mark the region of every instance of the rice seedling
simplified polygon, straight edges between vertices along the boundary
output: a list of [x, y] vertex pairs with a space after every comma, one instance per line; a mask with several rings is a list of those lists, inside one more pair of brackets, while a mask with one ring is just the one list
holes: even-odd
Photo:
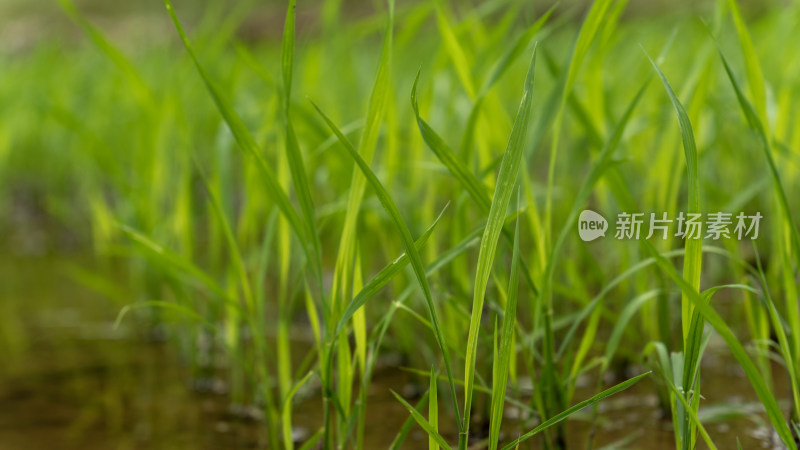
[[[350, 2], [167, 1], [147, 14], [157, 26], [145, 33], [110, 27], [87, 1], [59, 0], [55, 12], [66, 30], [47, 33], [29, 48], [14, 53], [0, 46], [0, 233], [9, 232], [9, 255], [34, 253], [35, 244], [57, 253], [61, 233], [100, 267], [124, 267], [118, 275], [73, 263], [70, 276], [114, 305], [114, 330], [136, 329], [131, 349], [147, 336], [162, 336], [192, 388], [222, 392], [226, 411], [219, 434], [231, 434], [227, 424], [253, 422], [249, 445], [274, 449], [469, 448], [755, 448], [763, 444], [795, 449], [800, 445], [800, 329], [798, 177], [800, 62], [788, 42], [798, 39], [798, 5], [752, 5], [729, 0], [663, 6], [617, 0], [534, 5], [512, 0], [477, 2], [418, 1]], [[33, 345], [21, 327], [0, 324], [0, 347], [17, 356]], [[37, 244], [32, 219], [48, 226]], [[16, 314], [16, 304], [0, 305], [4, 317]], [[56, 43], [60, 32], [71, 36], [69, 43]]]

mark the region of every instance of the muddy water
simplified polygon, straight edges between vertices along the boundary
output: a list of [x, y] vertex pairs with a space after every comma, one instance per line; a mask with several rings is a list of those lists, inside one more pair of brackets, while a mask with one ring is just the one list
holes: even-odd
[[[131, 328], [113, 329], [112, 323], [119, 306], [75, 280], [74, 258], [0, 258], [0, 450], [53, 449], [218, 449], [265, 448], [263, 432], [259, 423], [232, 413], [224, 388], [202, 392], [190, 388], [190, 373], [170, 344], [145, 337]], [[705, 423], [719, 449], [735, 449], [737, 435], [745, 449], [778, 448], [753, 401], [755, 395], [735, 362], [730, 359], [719, 341], [713, 338], [703, 369], [704, 416], [714, 418]], [[671, 423], [661, 416], [651, 380], [647, 380], [601, 403], [601, 417], [594, 435], [594, 448], [603, 448], [673, 449]], [[368, 403], [368, 430], [364, 448], [387, 448], [408, 414], [389, 392], [391, 388], [411, 398], [424, 390], [424, 381], [390, 366], [376, 372]], [[322, 417], [317, 392], [297, 404], [295, 418], [297, 437], [306, 436], [320, 427]], [[591, 410], [586, 411], [567, 427], [570, 448], [586, 448]], [[536, 424], [520, 424], [511, 409], [503, 432], [510, 439]], [[416, 426], [408, 437], [405, 448], [427, 448], [427, 438]], [[775, 385], [782, 398], [788, 398], [788, 380], [776, 374]], [[589, 397], [596, 381], [587, 378], [585, 387], [578, 390], [576, 399]], [[441, 429], [447, 440], [455, 441], [453, 430]], [[720, 418], [715, 413], [723, 405], [730, 414]], [[540, 448], [536, 438], [526, 448]]]

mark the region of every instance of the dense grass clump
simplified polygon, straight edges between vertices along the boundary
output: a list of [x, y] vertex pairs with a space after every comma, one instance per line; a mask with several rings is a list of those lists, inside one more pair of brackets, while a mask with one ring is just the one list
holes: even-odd
[[[371, 392], [390, 389], [408, 413], [399, 429], [379, 429], [395, 449], [402, 447], [415, 427], [424, 432], [430, 448], [590, 448], [595, 443], [653, 449], [645, 434], [610, 442], [601, 401], [635, 385], [636, 397], [654, 393], [673, 431], [675, 448], [732, 448], [740, 434], [713, 432], [707, 424], [743, 413], [702, 394], [714, 379], [704, 376], [710, 351], [732, 359], [746, 376], [748, 395], [760, 406], [747, 416], [767, 427], [786, 448], [797, 449], [800, 400], [800, 312], [798, 305], [800, 152], [800, 63], [791, 42], [800, 42], [800, 7], [768, 4], [759, 11], [742, 11], [735, 0], [719, 0], [667, 8], [610, 0], [554, 6], [504, 0], [478, 4], [434, 1], [298, 4], [293, 0], [269, 11], [266, 38], [248, 41], [238, 28], [259, 3], [243, 0], [230, 7], [165, 0], [160, 40], [140, 46], [122, 40], [68, 0], [59, 0], [61, 10], [86, 37], [73, 45], [44, 39], [32, 48], [2, 59], [0, 78], [0, 206], [9, 212], [21, 192], [41, 199], [41, 208], [102, 260], [126, 259], [134, 286], [116, 322], [167, 323], [171, 338], [198, 378], [212, 374], [228, 380], [232, 405], [255, 405], [264, 411], [263, 442], [268, 448], [366, 448], [381, 421], [370, 415]], [[613, 223], [622, 212], [671, 217], [720, 212], [739, 214], [763, 216], [758, 237], [686, 238], [671, 233], [618, 240]], [[606, 236], [590, 243], [578, 238], [578, 216], [587, 208], [609, 220]], [[415, 398], [375, 381], [377, 371], [407, 372], [422, 390]], [[298, 422], [295, 408], [300, 401], [321, 409], [320, 423]], [[312, 431], [298, 440], [293, 431], [302, 426]], [[575, 422], [586, 432], [569, 433]]]

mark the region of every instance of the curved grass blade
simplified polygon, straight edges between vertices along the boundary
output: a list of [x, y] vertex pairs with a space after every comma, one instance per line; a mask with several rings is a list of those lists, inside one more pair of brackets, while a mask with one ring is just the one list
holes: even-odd
[[446, 441], [424, 417], [419, 411], [407, 402], [398, 394], [392, 390], [392, 393], [398, 401], [402, 403], [409, 411], [414, 420], [418, 423], [433, 441], [443, 448], [447, 449], [451, 448]]
[[498, 240], [504, 225], [504, 220], [513, 190], [516, 185], [529, 123], [533, 94], [533, 86], [535, 67], [536, 49], [534, 48], [524, 86], [521, 100], [500, 169], [486, 227], [481, 240], [476, 271], [469, 331], [466, 350], [465, 373], [464, 429], [459, 440], [460, 444], [466, 441], [471, 408], [477, 351], [477, 344], [483, 306], [488, 281], [494, 261]]
[[[487, 215], [491, 208], [491, 199], [486, 189], [476, 176], [462, 163], [446, 143], [426, 121], [420, 117], [419, 112], [416, 93], [420, 72], [418, 72], [411, 90], [411, 101], [420, 133], [428, 146], [447, 169], [463, 186], [471, 197]], [[531, 276], [525, 261], [521, 259], [520, 262], [523, 275], [534, 295], [538, 295], [538, 289]], [[504, 228], [501, 232], [509, 244], [513, 244], [513, 234]], [[498, 162], [502, 162], [502, 158], [498, 158]]]
[[[700, 213], [700, 192], [698, 170], [698, 158], [694, 135], [687, 113], [658, 65], [648, 54], [647, 56], [660, 78], [678, 117], [687, 169], [688, 177], [688, 213]], [[683, 272], [683, 276], [695, 290], [699, 293], [702, 258], [702, 240], [688, 238], [685, 242], [685, 250]], [[682, 293], [682, 319], [683, 339], [687, 340], [692, 316], [692, 307], [685, 293]]]
[[190, 261], [181, 255], [156, 243], [138, 231], [126, 225], [118, 223], [119, 229], [144, 251], [145, 256], [157, 263], [174, 268], [187, 275], [199, 282], [213, 293], [223, 299], [227, 302], [239, 306], [226, 290], [216, 281]]
[[117, 329], [130, 311], [141, 308], [150, 307], [154, 307], [176, 311], [211, 330], [215, 334], [219, 333], [217, 326], [212, 323], [189, 307], [166, 301], [144, 301], [126, 305], [121, 308], [116, 317], [112, 328]]
[[800, 232], [793, 218], [789, 204], [788, 198], [784, 189], [778, 169], [772, 154], [770, 140], [764, 124], [753, 107], [744, 95], [740, 86], [736, 80], [729, 64], [721, 49], [718, 48], [721, 59], [725, 70], [735, 92], [739, 104], [749, 124], [757, 133], [762, 142], [763, 150], [772, 175], [773, 187], [778, 197], [784, 218], [790, 229], [792, 245], [797, 259], [800, 262]]
[[[408, 264], [409, 258], [405, 252], [392, 262], [382, 269], [363, 287], [348, 305], [346, 309], [340, 318], [335, 331], [334, 336], [338, 336], [351, 318], [369, 299], [376, 294], [398, 274]], [[415, 245], [418, 251], [422, 249], [438, 223], [447, 207], [445, 207], [437, 218], [415, 243]]]
[[[394, 439], [389, 447], [390, 450], [400, 450], [404, 444], [405, 440], [411, 429], [413, 425], [414, 421], [414, 417], [410, 415], [404, 422]], [[425, 392], [415, 406], [415, 409], [418, 410], [424, 406], [428, 399], [428, 392]]]
[[605, 390], [586, 400], [582, 401], [547, 420], [532, 430], [517, 438], [514, 442], [503, 447], [503, 450], [510, 450], [539, 433], [561, 422], [577, 412], [602, 400], [626, 389], [652, 373], [649, 371], [618, 384], [611, 388]]
[[440, 4], [437, 3], [436, 11], [438, 28], [448, 54], [453, 62], [457, 75], [470, 99], [474, 99], [476, 95], [470, 69], [471, 64], [469, 63], [465, 53], [448, 20], [441, 8]]

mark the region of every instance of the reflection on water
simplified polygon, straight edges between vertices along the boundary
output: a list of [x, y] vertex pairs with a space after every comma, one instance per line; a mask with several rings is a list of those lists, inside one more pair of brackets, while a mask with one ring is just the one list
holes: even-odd
[[[264, 448], [263, 429], [254, 420], [232, 413], [223, 389], [198, 391], [189, 386], [209, 386], [215, 383], [192, 383], [190, 372], [169, 343], [146, 338], [131, 328], [114, 329], [112, 324], [121, 303], [132, 301], [109, 291], [113, 286], [126, 292], [113, 268], [95, 269], [95, 275], [116, 281], [102, 296], [103, 284], [90, 289], [77, 281], [74, 260], [43, 257], [13, 258], [0, 258], [0, 450], [49, 449], [202, 449]], [[722, 449], [735, 448], [737, 435], [745, 448], [779, 448], [772, 443], [772, 434], [758, 423], [763, 422], [752, 391], [735, 362], [717, 344], [704, 359], [704, 406], [700, 415], [709, 419], [706, 425], [715, 443]], [[647, 381], [601, 403], [599, 426], [595, 435], [595, 447], [628, 444], [627, 448], [666, 449], [674, 446], [670, 420], [662, 419], [651, 381]], [[383, 367], [376, 375], [370, 393], [365, 448], [387, 448], [408, 414], [390, 394], [390, 388], [409, 396], [423, 392], [426, 381], [392, 367]], [[318, 392], [298, 404], [295, 415], [296, 435], [299, 440], [317, 430], [322, 422]], [[569, 437], [572, 448], [585, 448], [591, 409], [569, 424]], [[510, 409], [503, 431], [508, 440], [520, 434], [525, 427], [514, 421], [515, 411]], [[407, 439], [405, 448], [424, 448], [428, 442], [422, 431], [415, 427]], [[786, 399], [788, 383], [776, 368], [775, 386], [781, 397]], [[586, 387], [578, 391], [576, 399], [591, 396], [595, 381], [587, 378]], [[454, 431], [443, 427], [442, 434], [451, 441], [457, 440]], [[744, 416], [736, 417], [730, 412], [738, 411]]]

